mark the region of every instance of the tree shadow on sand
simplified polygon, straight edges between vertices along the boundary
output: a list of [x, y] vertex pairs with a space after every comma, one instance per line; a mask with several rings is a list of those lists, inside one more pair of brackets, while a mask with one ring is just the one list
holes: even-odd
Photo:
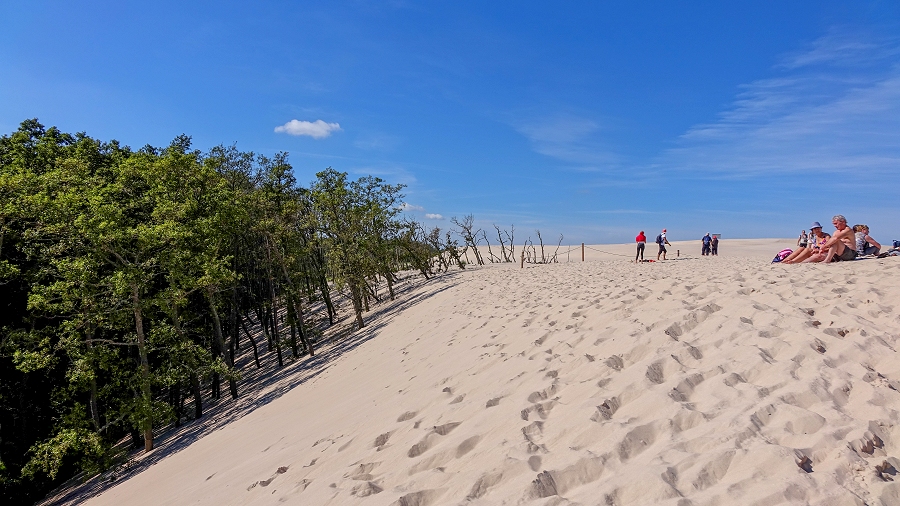
[[[345, 315], [325, 332], [314, 357], [305, 356], [285, 364], [282, 368], [277, 368], [274, 353], [268, 352], [260, 355], [261, 369], [256, 369], [247, 345], [236, 359], [236, 365], [243, 375], [239, 383], [240, 395], [236, 401], [225, 397], [218, 399], [204, 398], [205, 413], [201, 419], [187, 422], [179, 427], [170, 426], [162, 429], [156, 437], [157, 447], [148, 453], [133, 450], [125, 463], [81, 483], [79, 478], [75, 478], [47, 496], [39, 505], [51, 505], [70, 506], [79, 504], [102, 493], [172, 455], [176, 454], [201, 438], [247, 415], [279, 398], [294, 388], [323, 374], [335, 359], [377, 337], [382, 329], [406, 309], [458, 285], [457, 272], [449, 272], [424, 280], [413, 280], [395, 288], [395, 301], [383, 301], [366, 314], [367, 327], [356, 330], [353, 315]], [[262, 332], [257, 325], [254, 338], [258, 338]]]

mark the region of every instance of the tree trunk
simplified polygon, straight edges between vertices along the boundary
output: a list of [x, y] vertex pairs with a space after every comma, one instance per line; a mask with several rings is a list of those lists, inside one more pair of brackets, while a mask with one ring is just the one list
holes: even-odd
[[242, 318], [240, 324], [242, 327], [252, 345], [255, 363], [257, 368], [261, 368], [258, 353], [257, 344], [248, 330]]
[[101, 426], [96, 379], [92, 377], [90, 381], [90, 396], [89, 403], [92, 420], [95, 430], [99, 432]]
[[191, 386], [194, 398], [195, 416], [195, 420], [201, 418], [203, 415], [203, 406], [201, 388], [199, 378], [196, 372], [191, 372]]
[[390, 300], [395, 300], [395, 293], [393, 287], [393, 275], [388, 269], [388, 271], [385, 276], [389, 291], [390, 296]]
[[[100, 432], [101, 424], [99, 409], [98, 396], [96, 378], [93, 374], [90, 381], [90, 389], [89, 406], [92, 422], [96, 431]], [[88, 349], [93, 348], [93, 333], [90, 323], [86, 335]]]
[[351, 294], [351, 298], [354, 308], [356, 320], [359, 329], [363, 328], [365, 324], [362, 316], [363, 310], [360, 290], [356, 286], [352, 285], [350, 287]]
[[296, 320], [293, 307], [289, 296], [287, 303], [288, 321], [290, 328], [290, 344], [293, 358], [295, 359], [299, 358], [297, 343]]
[[[293, 310], [293, 320], [294, 324], [292, 327], [292, 345], [294, 348], [296, 357], [296, 340], [294, 332], [295, 328], [299, 330], [300, 339], [306, 351], [313, 357], [314, 353], [312, 345], [307, 338], [303, 326], [303, 314], [301, 297], [288, 297], [288, 303]], [[282, 261], [282, 271], [288, 286], [294, 286], [290, 276], [284, 263]]]
[[[213, 320], [214, 334], [218, 355], [224, 358], [230, 370], [234, 369], [233, 355], [226, 353], [224, 339], [222, 332], [221, 321], [216, 307], [214, 301], [214, 295], [212, 287], [207, 287], [207, 294]], [[238, 394], [235, 378], [234, 380], [233, 376], [229, 378], [229, 387], [232, 398], [237, 400]]]
[[320, 280], [320, 290], [327, 309], [329, 320], [329, 325], [333, 325], [334, 323], [335, 310], [332, 302], [328, 288], [327, 281], [323, 275]]
[[175, 416], [174, 426], [180, 427], [181, 423], [182, 412], [183, 404], [181, 400], [181, 382], [176, 382], [175, 384], [170, 386], [169, 391], [170, 404], [172, 405]]
[[260, 325], [266, 338], [267, 348], [267, 352], [270, 352], [274, 350], [273, 340], [269, 325], [269, 312], [268, 308], [264, 307], [258, 311]]
[[314, 351], [312, 343], [306, 336], [304, 328], [304, 316], [301, 301], [294, 301], [294, 312], [296, 316], [299, 335], [301, 342], [310, 356], [314, 356]]
[[154, 445], [153, 436], [153, 423], [151, 406], [152, 400], [148, 354], [146, 340], [143, 325], [141, 303], [138, 284], [132, 284], [132, 299], [138, 345], [138, 349], [140, 357], [142, 402], [146, 414], [142, 419], [140, 423], [143, 434], [145, 452], [151, 451]]
[[270, 308], [270, 318], [272, 325], [272, 330], [273, 340], [277, 358], [278, 366], [283, 368], [283, 361], [280, 343], [280, 331], [277, 320], [277, 306], [275, 306], [275, 298], [274, 287], [272, 290], [272, 308]]

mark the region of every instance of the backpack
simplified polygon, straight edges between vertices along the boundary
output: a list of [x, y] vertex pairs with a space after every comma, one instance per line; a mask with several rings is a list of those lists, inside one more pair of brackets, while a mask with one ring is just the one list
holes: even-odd
[[656, 243], [658, 244], [662, 244], [663, 242], [662, 236], [660, 233], [656, 238]]
[[772, 261], [772, 263], [777, 263], [782, 261], [783, 260], [793, 252], [791, 249], [784, 249], [777, 253], [776, 255]]

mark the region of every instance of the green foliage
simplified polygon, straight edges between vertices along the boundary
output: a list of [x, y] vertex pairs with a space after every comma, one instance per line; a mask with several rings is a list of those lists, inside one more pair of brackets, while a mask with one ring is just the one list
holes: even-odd
[[67, 459], [75, 459], [80, 470], [90, 475], [101, 471], [108, 467], [111, 462], [109, 448], [99, 434], [83, 428], [62, 429], [50, 439], [33, 445], [30, 450], [32, 457], [22, 469], [22, 475], [26, 477], [34, 477], [38, 472], [43, 473], [54, 479], [63, 467]]
[[[297, 184], [285, 152], [267, 158], [220, 145], [205, 153], [192, 149], [190, 137], [181, 135], [164, 148], [146, 146], [136, 152], [114, 141], [103, 142], [82, 134], [70, 135], [28, 119], [13, 133], [0, 139], [0, 378], [0, 497], [29, 502], [77, 470], [94, 474], [109, 465], [111, 444], [137, 431], [150, 448], [156, 431], [171, 422], [180, 423], [203, 407], [195, 389], [206, 388], [213, 397], [219, 397], [219, 382], [226, 379], [235, 398], [242, 375], [233, 362], [234, 347], [247, 321], [263, 326], [281, 365], [282, 351], [290, 349], [293, 359], [314, 351], [311, 338], [321, 337], [320, 318], [308, 314], [310, 301], [322, 301], [329, 321], [335, 320], [334, 289], [351, 299], [360, 327], [371, 299], [377, 299], [379, 283], [391, 284], [398, 269], [413, 266], [428, 276], [435, 247], [413, 232], [417, 225], [398, 221], [402, 187], [371, 176], [349, 181], [346, 174], [328, 168], [306, 189]], [[194, 396], [194, 412], [181, 409], [187, 396]], [[286, 309], [286, 320], [274, 316]]]

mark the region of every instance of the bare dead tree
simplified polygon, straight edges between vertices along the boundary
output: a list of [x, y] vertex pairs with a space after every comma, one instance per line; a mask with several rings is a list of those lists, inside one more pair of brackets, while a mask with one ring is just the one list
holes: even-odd
[[523, 251], [525, 254], [525, 263], [537, 263], [536, 251], [530, 237], [525, 240], [523, 244]]
[[563, 239], [563, 235], [561, 233], [559, 239], [556, 249], [553, 254], [550, 260], [550, 263], [558, 263], [557, 256]]
[[487, 245], [488, 249], [488, 253], [489, 259], [492, 263], [498, 263], [502, 262], [502, 259], [493, 254], [489, 240], [488, 240], [485, 232], [482, 229], [481, 232], [482, 238]]
[[541, 250], [541, 259], [540, 263], [547, 263], [547, 261], [544, 250], [544, 246], [541, 235], [540, 230], [536, 230], [536, 234], [539, 240], [539, 242]]
[[479, 237], [483, 233], [481, 229], [476, 229], [474, 223], [474, 216], [470, 214], [463, 217], [461, 221], [454, 217], [451, 218], [451, 222], [459, 228], [456, 232], [462, 237], [467, 247], [472, 248], [478, 265], [484, 265], [484, 261], [477, 248], [478, 247]]
[[448, 256], [448, 265], [450, 261], [455, 262], [460, 269], [464, 269], [467, 263], [461, 259], [460, 252], [460, 248], [457, 241], [452, 239], [450, 232], [446, 232], [444, 248]]

